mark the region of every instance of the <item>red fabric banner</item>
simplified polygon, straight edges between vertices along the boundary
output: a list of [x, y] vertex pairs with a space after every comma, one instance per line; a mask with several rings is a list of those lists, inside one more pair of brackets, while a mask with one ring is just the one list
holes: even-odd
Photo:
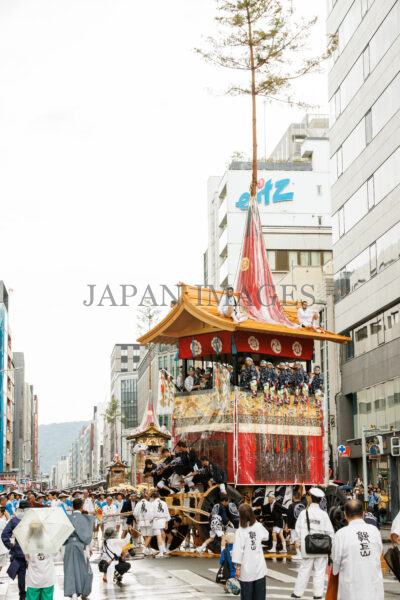
[[[240, 331], [234, 333], [234, 341], [237, 352], [256, 353], [279, 358], [294, 358], [300, 360], [311, 360], [313, 355], [313, 339], [299, 339], [294, 336], [284, 336], [265, 334], [255, 334], [251, 332]], [[231, 354], [232, 350], [232, 333], [223, 331], [215, 333], [179, 338], [179, 359], [191, 359], [209, 355]]]
[[287, 318], [280, 305], [276, 292], [267, 259], [258, 207], [255, 198], [251, 198], [248, 208], [244, 239], [241, 252], [240, 269], [236, 289], [241, 295], [241, 302], [247, 306], [251, 318], [258, 322], [277, 323], [289, 327], [293, 327], [293, 323]]
[[298, 339], [294, 337], [265, 334], [260, 335], [250, 332], [241, 331], [234, 334], [236, 348], [238, 352], [258, 353], [273, 356], [285, 358], [285, 357], [296, 358], [299, 360], [311, 360], [313, 355], [313, 340]]
[[208, 355], [231, 354], [231, 332], [221, 331], [215, 333], [192, 336], [181, 338], [179, 340], [179, 359], [191, 359]]

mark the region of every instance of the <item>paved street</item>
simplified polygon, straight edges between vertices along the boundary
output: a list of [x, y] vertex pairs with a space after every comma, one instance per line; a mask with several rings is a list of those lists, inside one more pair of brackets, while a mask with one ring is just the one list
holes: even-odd
[[[103, 583], [97, 565], [99, 556], [96, 552], [93, 556], [94, 586], [91, 596], [92, 600], [102, 600], [109, 599], [122, 600], [126, 599], [137, 600], [187, 600], [191, 599], [204, 600], [211, 600], [228, 597], [223, 587], [215, 583], [215, 577], [218, 567], [218, 558], [192, 558], [172, 557], [164, 559], [157, 559], [151, 558], [132, 560], [132, 571], [125, 575], [123, 585], [119, 587]], [[283, 559], [268, 559], [267, 598], [273, 600], [290, 598], [297, 573], [298, 563], [294, 561]], [[3, 583], [0, 587], [0, 597], [9, 600], [18, 600], [18, 592], [16, 584], [3, 575], [0, 579]], [[391, 574], [388, 572], [384, 574], [385, 588], [385, 598], [400, 598], [400, 584], [396, 582]], [[57, 564], [57, 584], [54, 600], [62, 600], [64, 596], [62, 591], [63, 581], [62, 564], [60, 560]], [[303, 598], [308, 599], [313, 598], [312, 587], [309, 585]]]

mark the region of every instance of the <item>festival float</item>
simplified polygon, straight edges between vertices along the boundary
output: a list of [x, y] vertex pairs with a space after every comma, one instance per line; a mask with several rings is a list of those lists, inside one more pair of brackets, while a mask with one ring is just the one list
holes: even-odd
[[[213, 365], [213, 389], [188, 392], [176, 392], [170, 377], [162, 373], [161, 402], [171, 402], [173, 419], [173, 445], [183, 438], [199, 455], [206, 454], [226, 471], [231, 494], [244, 498], [256, 505], [264, 502], [266, 492], [274, 487], [283, 500], [291, 499], [293, 485], [328, 485], [329, 456], [326, 434], [327, 424], [326, 399], [322, 391], [310, 394], [306, 386], [289, 394], [287, 389], [276, 390], [272, 387], [246, 390], [238, 386], [240, 366], [248, 355], [256, 362], [264, 358], [276, 365], [283, 361], [301, 361], [310, 372], [315, 340], [346, 344], [349, 338], [319, 328], [301, 327], [297, 319], [298, 302], [281, 304], [277, 296], [268, 264], [257, 204], [253, 199], [249, 205], [236, 285], [236, 297], [248, 310], [248, 320], [237, 322], [218, 313], [218, 304], [223, 291], [181, 283], [179, 301], [162, 321], [137, 341], [142, 344], [154, 343], [176, 345], [183, 368], [183, 377], [187, 377], [189, 360], [197, 366]], [[195, 506], [204, 512], [209, 512], [215, 497], [208, 491]], [[333, 507], [342, 503], [338, 488], [331, 488], [327, 501]], [[230, 381], [227, 364], [233, 365], [233, 386]]]

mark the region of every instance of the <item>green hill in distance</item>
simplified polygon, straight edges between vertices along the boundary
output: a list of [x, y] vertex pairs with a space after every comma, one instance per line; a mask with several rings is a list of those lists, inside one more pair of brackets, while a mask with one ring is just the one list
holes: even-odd
[[76, 422], [53, 423], [51, 424], [39, 425], [38, 429], [40, 465], [40, 469], [42, 473], [50, 473], [51, 466], [57, 463], [62, 457], [67, 455], [71, 448], [72, 444], [76, 439], [81, 428], [89, 424], [89, 421], [78, 421]]

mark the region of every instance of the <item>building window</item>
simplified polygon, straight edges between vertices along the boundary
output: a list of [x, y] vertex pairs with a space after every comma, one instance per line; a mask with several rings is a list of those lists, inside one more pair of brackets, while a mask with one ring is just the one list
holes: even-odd
[[368, 179], [367, 184], [367, 188], [368, 206], [368, 210], [371, 210], [375, 204], [374, 180], [374, 176], [372, 176]]
[[343, 236], [345, 232], [344, 215], [344, 209], [343, 207], [339, 210], [338, 215], [338, 228], [339, 238]]
[[121, 372], [127, 372], [128, 370], [128, 365], [126, 363], [122, 363], [124, 364], [121, 364]]
[[127, 357], [128, 355], [128, 350], [126, 349], [121, 349], [121, 357], [124, 357], [122, 356]]
[[160, 356], [158, 360], [159, 370], [162, 370], [163, 366], [162, 363], [162, 359]]
[[297, 266], [299, 263], [298, 255], [298, 251], [289, 251], [289, 268], [294, 267], [292, 266]]
[[[371, 278], [370, 262], [370, 252], [368, 247], [356, 257], [346, 266], [334, 275], [335, 287], [335, 302], [337, 302], [346, 295], [357, 289]], [[376, 241], [377, 267], [377, 274], [397, 261], [400, 257], [400, 221]]]
[[377, 271], [377, 254], [376, 243], [373, 243], [370, 247], [370, 276], [372, 277], [376, 275]]
[[274, 271], [276, 270], [275, 251], [273, 250], [268, 250], [267, 252], [268, 262], [271, 270]]
[[362, 56], [363, 64], [363, 75], [364, 81], [367, 79], [370, 73], [370, 49], [369, 44], [365, 49]]
[[283, 250], [277, 250], [276, 253], [276, 270], [279, 271], [288, 271], [289, 269], [288, 255], [287, 251]]
[[132, 428], [138, 426], [137, 387], [137, 383], [136, 379], [128, 379], [121, 381], [121, 415], [122, 425], [124, 429]]
[[342, 147], [340, 147], [337, 152], [337, 177], [339, 178], [343, 172], [343, 151]]
[[366, 113], [365, 120], [365, 128], [366, 140], [366, 144], [369, 144], [372, 140], [373, 136], [372, 127], [372, 111], [370, 110]]

